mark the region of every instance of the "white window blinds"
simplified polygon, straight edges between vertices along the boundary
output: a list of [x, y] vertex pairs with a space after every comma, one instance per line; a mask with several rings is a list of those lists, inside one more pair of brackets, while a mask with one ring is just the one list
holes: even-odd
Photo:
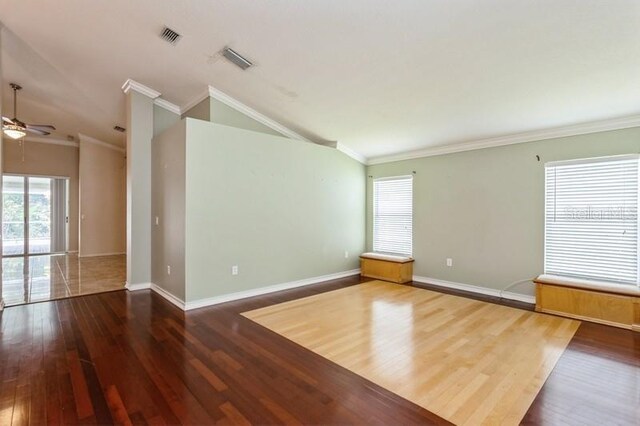
[[412, 256], [412, 193], [413, 179], [411, 175], [399, 177], [375, 179], [373, 183], [373, 251], [407, 255]]
[[545, 167], [545, 273], [549, 274], [637, 285], [639, 281], [638, 267], [638, 157], [634, 155], [549, 163]]

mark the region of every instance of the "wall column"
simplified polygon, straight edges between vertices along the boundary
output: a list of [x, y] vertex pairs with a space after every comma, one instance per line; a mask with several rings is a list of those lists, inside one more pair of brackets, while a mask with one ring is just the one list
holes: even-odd
[[151, 281], [151, 146], [153, 135], [153, 101], [161, 94], [131, 80], [127, 80], [123, 87], [126, 97], [126, 133], [126, 152], [127, 222], [126, 229], [127, 265], [127, 289], [132, 289], [148, 287]]

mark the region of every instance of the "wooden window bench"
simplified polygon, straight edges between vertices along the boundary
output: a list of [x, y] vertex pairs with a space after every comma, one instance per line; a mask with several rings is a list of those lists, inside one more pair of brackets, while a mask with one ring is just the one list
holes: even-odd
[[370, 252], [360, 255], [361, 271], [361, 276], [383, 280], [402, 284], [412, 281], [413, 273], [413, 265], [414, 259], [410, 257], [405, 256], [377, 253]]
[[534, 280], [536, 287], [536, 311], [564, 316], [618, 327], [636, 331], [640, 331], [640, 290], [637, 286], [629, 285], [615, 284], [549, 275], [542, 275]]

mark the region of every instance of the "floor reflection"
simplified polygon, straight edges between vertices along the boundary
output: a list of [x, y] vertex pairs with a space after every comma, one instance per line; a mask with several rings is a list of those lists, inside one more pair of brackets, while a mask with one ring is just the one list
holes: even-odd
[[409, 303], [393, 302], [382, 300], [374, 300], [372, 303], [370, 335], [373, 367], [382, 375], [397, 379], [411, 380], [413, 376], [414, 344], [415, 337], [413, 328], [414, 322], [413, 304]]
[[51, 255], [12, 257], [3, 258], [2, 287], [2, 296], [6, 306], [63, 298], [72, 296], [124, 289], [126, 269], [126, 259], [124, 255], [81, 258], [73, 254]]

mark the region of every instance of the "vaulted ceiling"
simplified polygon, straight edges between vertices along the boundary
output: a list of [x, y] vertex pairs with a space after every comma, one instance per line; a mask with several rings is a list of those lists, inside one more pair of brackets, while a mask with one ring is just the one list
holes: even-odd
[[[3, 45], [5, 109], [10, 79], [25, 86], [21, 104], [27, 121], [42, 122], [54, 121], [62, 134], [81, 132], [118, 145], [125, 139], [111, 128], [124, 122], [123, 82], [129, 77], [162, 93], [163, 99], [184, 106], [210, 84], [258, 111], [316, 141], [338, 141], [365, 156], [371, 157], [640, 113], [640, 3], [636, 0], [484, 0], [400, 0], [393, 2], [380, 0], [230, 1], [120, 0], [85, 1], [0, 0], [1, 19], [6, 27]], [[228, 45], [255, 62], [255, 66], [243, 72], [219, 56], [219, 50]], [[184, 35], [174, 47], [158, 36], [165, 24]]]

